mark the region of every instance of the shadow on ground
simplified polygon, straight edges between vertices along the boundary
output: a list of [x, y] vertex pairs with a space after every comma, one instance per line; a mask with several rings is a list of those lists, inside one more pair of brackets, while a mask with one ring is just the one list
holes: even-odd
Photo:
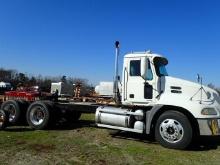
[[202, 136], [198, 137], [198, 138], [194, 140], [194, 142], [189, 149], [189, 150], [194, 151], [200, 151], [215, 150], [220, 146], [220, 136]]
[[[197, 137], [187, 150], [188, 151], [199, 151], [216, 150], [220, 144], [220, 136], [199, 136], [201, 137]], [[133, 133], [121, 131], [110, 131], [110, 133], [113, 138], [117, 138], [131, 140], [140, 141], [144, 143], [153, 144], [158, 144], [159, 146], [158, 142], [156, 142], [153, 136], [140, 134]]]
[[[68, 123], [64, 122], [60, 122], [53, 125], [51, 125], [45, 130], [58, 130], [56, 131], [63, 130], [71, 130], [79, 128], [88, 127], [94, 127], [96, 126], [94, 122], [94, 120], [79, 120], [79, 121]], [[5, 131], [12, 132], [19, 132], [32, 131], [35, 129], [30, 128], [27, 124], [25, 125], [11, 125], [6, 128]]]

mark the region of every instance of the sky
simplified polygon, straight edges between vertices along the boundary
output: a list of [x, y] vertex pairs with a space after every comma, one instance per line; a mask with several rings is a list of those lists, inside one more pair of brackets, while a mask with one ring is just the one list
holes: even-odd
[[91, 84], [96, 84], [100, 81], [112, 81], [114, 74], [114, 60], [115, 54], [114, 41], [120, 40], [120, 69], [122, 68], [123, 56], [127, 53], [133, 51], [141, 51], [150, 50], [155, 53], [161, 54], [169, 60], [169, 64], [167, 67], [169, 75], [185, 79], [192, 81], [196, 81], [196, 75], [199, 73], [203, 78], [205, 84], [211, 83], [220, 88], [220, 1], [216, 0], [127, 0], [0, 0], [0, 67], [7, 69], [15, 69], [21, 72], [34, 75], [53, 76], [60, 76], [64, 75], [72, 77], [87, 78]]

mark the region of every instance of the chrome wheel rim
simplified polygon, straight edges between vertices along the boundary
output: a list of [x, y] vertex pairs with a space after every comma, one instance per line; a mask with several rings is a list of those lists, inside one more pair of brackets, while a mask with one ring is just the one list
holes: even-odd
[[34, 109], [33, 107], [30, 113], [30, 118], [31, 122], [35, 125], [39, 125], [43, 123], [45, 118], [45, 112], [43, 107], [39, 106], [35, 106]]
[[160, 134], [161, 136], [166, 142], [171, 143], [176, 143], [182, 140], [184, 135], [184, 131], [183, 127], [177, 120], [173, 119], [166, 119], [162, 122], [161, 123], [159, 127]]
[[16, 115], [16, 107], [12, 104], [8, 104], [4, 109], [9, 112], [9, 122], [11, 122], [15, 119]]
[[5, 121], [5, 119], [4, 114], [0, 113], [0, 127], [2, 127]]

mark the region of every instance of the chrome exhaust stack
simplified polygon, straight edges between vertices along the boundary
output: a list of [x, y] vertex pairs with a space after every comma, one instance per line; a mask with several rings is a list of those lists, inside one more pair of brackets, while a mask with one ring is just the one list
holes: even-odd
[[116, 104], [120, 104], [121, 102], [121, 101], [118, 85], [119, 81], [120, 77], [119, 79], [118, 68], [118, 59], [120, 50], [119, 47], [119, 43], [120, 45], [119, 41], [116, 41], [115, 44], [116, 49], [115, 58], [115, 69], [114, 84], [113, 92], [114, 96], [113, 97], [116, 103]]

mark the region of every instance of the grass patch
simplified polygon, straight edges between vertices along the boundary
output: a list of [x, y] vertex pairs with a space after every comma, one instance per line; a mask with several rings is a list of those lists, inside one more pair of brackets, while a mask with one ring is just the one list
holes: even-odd
[[115, 136], [110, 135], [107, 129], [96, 128], [94, 125], [94, 114], [86, 114], [81, 116], [81, 121], [75, 123], [73, 127], [66, 130], [64, 129], [35, 131], [30, 129], [29, 127], [12, 127], [0, 132], [0, 164], [19, 164], [23, 165], [28, 164], [100, 164], [104, 165], [107, 164], [150, 164], [155, 165], [162, 164], [166, 165], [189, 164], [197, 165], [204, 164], [219, 164], [220, 160], [220, 150], [218, 146], [220, 143], [218, 139], [212, 147], [203, 147], [186, 151], [171, 150], [162, 147], [155, 142], [136, 134], [120, 133]]

